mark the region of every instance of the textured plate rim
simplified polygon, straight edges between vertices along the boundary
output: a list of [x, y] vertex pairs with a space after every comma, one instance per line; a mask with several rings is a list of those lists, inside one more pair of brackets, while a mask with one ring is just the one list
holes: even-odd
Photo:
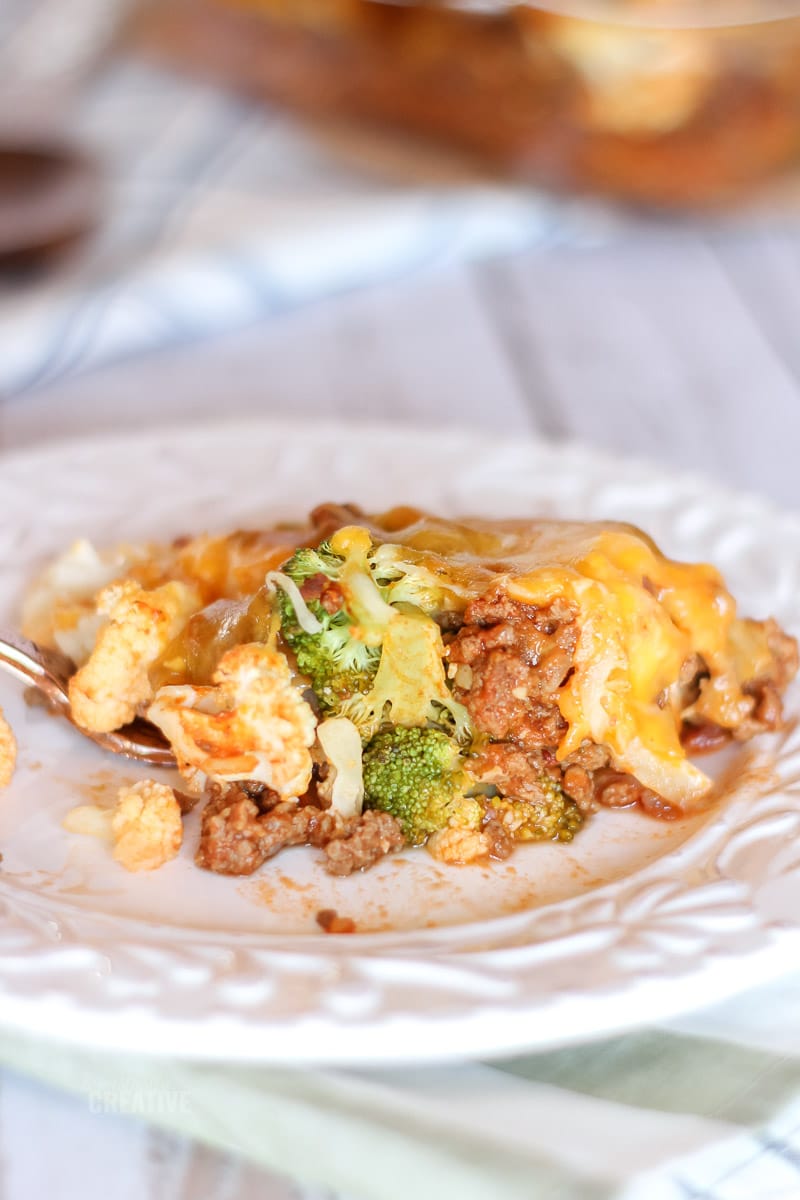
[[[708, 919], [729, 927], [706, 962], [679, 969], [686, 957], [663, 948], [660, 963], [644, 954], [635, 979], [622, 986], [611, 977], [590, 993], [575, 987], [574, 971], [556, 986], [514, 997], [504, 985], [510, 973], [531, 969], [531, 953], [558, 975], [569, 962], [569, 944], [584, 940], [572, 959], [593, 963], [592, 939], [609, 920], [600, 910], [619, 899], [621, 881], [536, 911], [539, 940], [533, 945], [516, 931], [506, 943], [480, 950], [469, 943], [495, 921], [459, 928], [468, 938], [460, 950], [446, 937], [425, 956], [381, 955], [380, 936], [368, 935], [374, 954], [338, 944], [326, 952], [328, 1008], [274, 1023], [263, 1009], [244, 1016], [233, 1006], [194, 1021], [121, 994], [110, 1007], [97, 1006], [73, 989], [75, 963], [57, 985], [52, 979], [45, 989], [15, 988], [7, 957], [1, 969], [0, 1019], [8, 1026], [89, 1046], [120, 1050], [147, 1047], [150, 1053], [214, 1059], [285, 1062], [359, 1062], [430, 1061], [501, 1054], [565, 1044], [625, 1030], [688, 1010], [686, 987], [705, 1004], [742, 989], [745, 960], [748, 983], [779, 975], [788, 952], [800, 943], [800, 926], [795, 921], [758, 919], [736, 878], [722, 873]], [[732, 515], [745, 513], [754, 526], [768, 525], [800, 552], [800, 519], [761, 500], [689, 475], [571, 443], [558, 445], [465, 432], [447, 435], [452, 445], [471, 447], [491, 456], [507, 449], [616, 478], [645, 480], [704, 497]], [[67, 454], [97, 455], [136, 443], [141, 447], [181, 438], [200, 444], [212, 437], [290, 440], [309, 436], [309, 426], [298, 421], [207, 422], [190, 430], [177, 426], [134, 433], [104, 434], [78, 440], [61, 439], [0, 454], [0, 465], [23, 473], [41, 470]], [[466, 991], [467, 1003], [447, 1002], [426, 1010], [423, 995], [396, 1001], [377, 1013], [363, 984], [381, 964], [425, 964], [454, 982], [436, 986]], [[790, 728], [774, 761], [782, 782], [761, 800], [763, 822], [774, 822], [782, 813], [800, 819], [800, 738]], [[345, 433], [366, 445], [389, 438], [425, 447], [444, 433], [385, 423], [350, 425], [338, 421], [315, 424], [311, 435], [319, 442]], [[122, 978], [103, 936], [92, 946], [70, 946], [81, 977], [99, 982]], [[304, 938], [301, 950], [268, 948], [266, 959], [296, 961], [331, 943]], [[730, 849], [730, 836], [718, 846], [723, 825], [712, 825], [690, 840], [688, 858], [704, 837], [717, 857]], [[634, 878], [658, 892], [660, 859]], [[597, 919], [588, 920], [582, 910], [598, 909]], [[588, 1000], [594, 1009], [590, 1023], [584, 1018]], [[533, 1028], [532, 1019], [545, 1013], [544, 1023]], [[687, 895], [673, 897], [679, 912]], [[253, 1029], [264, 1035], [254, 1047]], [[420, 1048], [421, 1030], [429, 1041]]]

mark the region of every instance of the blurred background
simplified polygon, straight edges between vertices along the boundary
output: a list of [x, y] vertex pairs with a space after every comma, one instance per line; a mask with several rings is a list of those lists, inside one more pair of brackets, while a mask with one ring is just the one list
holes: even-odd
[[[800, 0], [565, 0], [543, 7], [474, 0], [411, 3], [345, 0], [0, 0], [0, 448], [19, 449], [51, 438], [252, 416], [377, 422], [568, 439], [693, 470], [797, 508], [800, 417]], [[123, 1195], [247, 1199], [301, 1195], [242, 1163], [118, 1116], [101, 1115], [4, 1072], [0, 1094], [4, 1197]], [[28, 1132], [47, 1123], [49, 1155]]]
[[254, 412], [485, 426], [571, 437], [692, 467], [794, 502], [794, 475], [773, 470], [773, 457], [799, 433], [800, 16], [791, 0], [560, 0], [547, 9], [493, 2], [403, 3], [354, 0], [0, 0], [0, 435], [8, 444], [77, 430]]

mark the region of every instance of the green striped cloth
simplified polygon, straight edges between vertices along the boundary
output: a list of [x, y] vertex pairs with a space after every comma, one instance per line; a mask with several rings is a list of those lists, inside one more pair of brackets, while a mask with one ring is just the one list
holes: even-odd
[[495, 1062], [397, 1070], [295, 1070], [188, 1063], [92, 1053], [29, 1041], [7, 1032], [0, 1037], [0, 1062], [49, 1084], [85, 1096], [91, 1111], [128, 1111], [312, 1185], [322, 1183], [351, 1200], [488, 1200], [798, 1200], [800, 1196], [800, 974], [677, 1022], [580, 1047]]

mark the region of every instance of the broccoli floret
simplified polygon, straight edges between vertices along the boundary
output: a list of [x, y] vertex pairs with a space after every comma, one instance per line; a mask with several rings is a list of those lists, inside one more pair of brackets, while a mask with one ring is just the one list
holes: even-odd
[[394, 726], [378, 732], [365, 748], [363, 759], [365, 807], [386, 811], [398, 820], [407, 841], [414, 846], [423, 843], [429, 835], [449, 825], [478, 829], [484, 812], [482, 802], [464, 795], [473, 782], [464, 768], [457, 744], [444, 731], [431, 727]]
[[379, 664], [372, 687], [366, 694], [356, 695], [345, 702], [340, 713], [353, 721], [365, 741], [369, 740], [386, 720], [401, 726], [424, 726], [430, 722], [451, 727], [457, 740], [465, 744], [471, 738], [471, 727], [467, 710], [452, 697], [446, 682], [443, 661], [444, 649], [439, 628], [431, 619], [421, 614], [398, 613], [386, 629]]
[[412, 605], [428, 615], [440, 616], [451, 612], [463, 612], [468, 600], [468, 592], [454, 582], [445, 565], [435, 555], [393, 543], [384, 543], [374, 548], [370, 556], [370, 567], [376, 580], [390, 603]]
[[575, 802], [565, 794], [558, 782], [550, 775], [543, 773], [538, 780], [543, 794], [540, 800], [523, 799], [497, 796], [488, 801], [490, 811], [496, 813], [515, 840], [521, 842], [550, 840], [564, 842], [570, 842], [583, 823], [583, 814]]
[[[310, 679], [311, 685], [324, 712], [335, 713], [344, 700], [371, 688], [380, 658], [380, 641], [374, 637], [362, 638], [357, 627], [360, 618], [369, 619], [367, 606], [347, 602], [349, 593], [341, 587], [343, 602], [339, 609], [329, 612], [317, 598], [302, 602], [305, 612], [302, 625], [297, 610], [301, 598], [281, 585], [281, 576], [300, 587], [310, 579], [319, 575], [336, 584], [347, 568], [345, 556], [334, 552], [329, 542], [324, 542], [318, 548], [300, 547], [273, 578], [277, 581], [282, 635], [294, 653], [299, 671]], [[309, 614], [317, 627], [312, 633], [307, 627]]]
[[291, 579], [298, 585], [317, 575], [322, 575], [331, 580], [337, 580], [344, 560], [342, 556], [334, 554], [331, 550], [329, 542], [323, 542], [317, 548], [305, 547], [299, 547], [281, 569]]
[[[366, 743], [387, 719], [395, 725], [423, 726], [431, 722], [450, 725], [461, 742], [468, 741], [471, 730], [466, 709], [455, 701], [447, 685], [444, 667], [444, 649], [439, 628], [430, 616], [409, 603], [407, 589], [396, 607], [392, 602], [393, 583], [379, 584], [380, 573], [372, 564], [381, 547], [375, 547], [367, 529], [346, 526], [315, 550], [300, 549], [273, 578], [281, 592], [280, 606], [282, 634], [295, 653], [299, 669], [309, 677], [324, 712], [350, 718]], [[304, 601], [296, 588], [319, 574], [336, 587], [339, 606], [332, 614], [317, 600]]]
[[314, 634], [304, 632], [298, 623], [294, 606], [286, 593], [279, 592], [279, 607], [281, 618], [281, 632], [294, 653], [298, 670], [309, 678], [313, 690], [324, 713], [335, 712], [344, 701], [371, 688], [380, 658], [380, 648], [370, 647], [350, 636], [351, 621], [344, 610], [329, 614], [318, 601], [310, 601], [307, 606], [321, 626], [321, 632]]

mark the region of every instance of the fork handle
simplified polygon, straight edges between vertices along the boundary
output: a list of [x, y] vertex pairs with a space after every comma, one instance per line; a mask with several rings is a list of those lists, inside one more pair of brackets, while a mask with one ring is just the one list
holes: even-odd
[[45, 693], [50, 701], [60, 708], [69, 707], [66, 682], [75, 669], [70, 659], [59, 652], [43, 648], [18, 634], [0, 627], [0, 666], [22, 682], [36, 687]]

